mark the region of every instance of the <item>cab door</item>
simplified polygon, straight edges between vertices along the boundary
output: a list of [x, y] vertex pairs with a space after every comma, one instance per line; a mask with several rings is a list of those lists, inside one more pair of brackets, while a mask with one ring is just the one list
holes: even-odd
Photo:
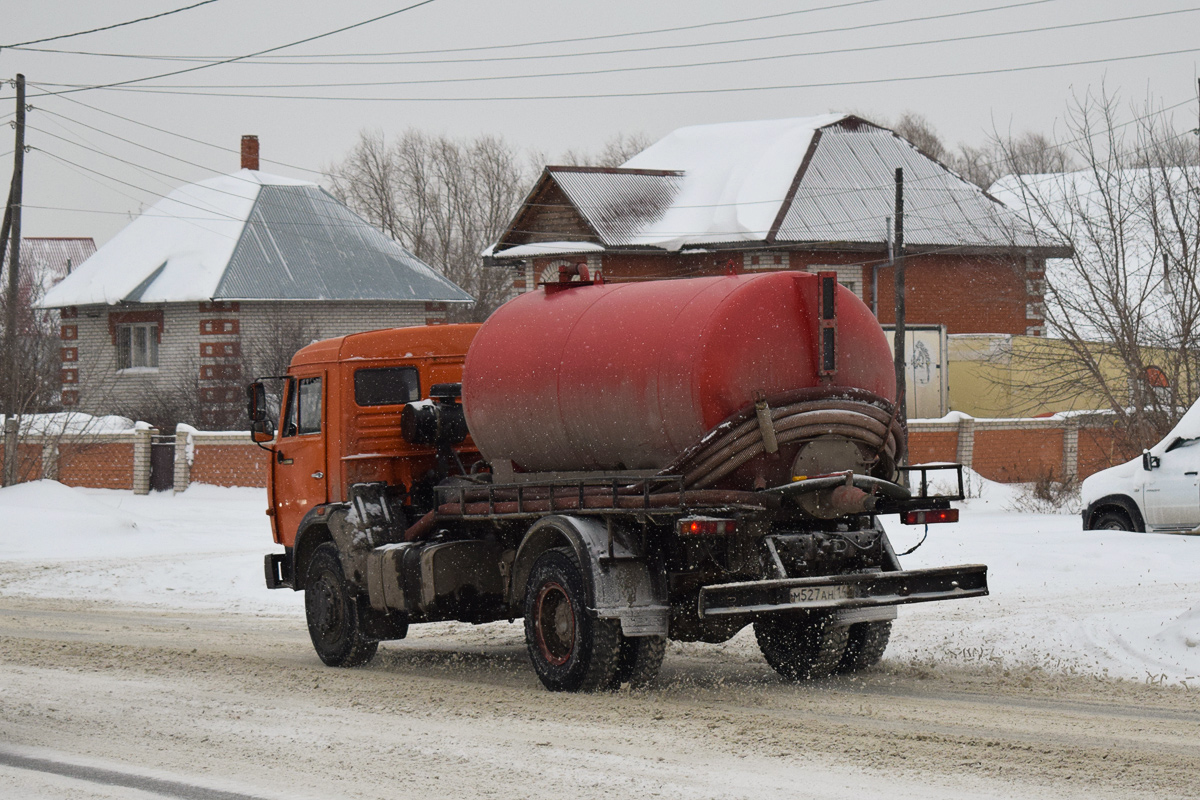
[[1147, 525], [1160, 530], [1190, 530], [1200, 525], [1200, 440], [1186, 440], [1161, 454], [1157, 468], [1145, 474], [1144, 505]]
[[328, 502], [328, 481], [326, 474], [326, 376], [324, 371], [298, 376], [289, 383], [279, 441], [275, 447], [274, 482], [275, 519], [282, 544], [293, 546], [299, 522], [313, 507]]

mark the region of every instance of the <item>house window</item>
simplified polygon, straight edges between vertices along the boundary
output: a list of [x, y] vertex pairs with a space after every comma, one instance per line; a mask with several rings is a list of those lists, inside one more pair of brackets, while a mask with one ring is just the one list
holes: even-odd
[[157, 369], [159, 365], [158, 323], [118, 324], [116, 331], [118, 369], [122, 370], [143, 368], [148, 369]]

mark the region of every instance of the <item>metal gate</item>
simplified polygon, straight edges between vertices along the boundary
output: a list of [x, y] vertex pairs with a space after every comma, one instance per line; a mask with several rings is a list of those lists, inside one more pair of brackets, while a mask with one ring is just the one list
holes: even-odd
[[156, 435], [151, 438], [150, 467], [150, 490], [155, 491], [164, 491], [174, 488], [175, 439], [174, 435]]

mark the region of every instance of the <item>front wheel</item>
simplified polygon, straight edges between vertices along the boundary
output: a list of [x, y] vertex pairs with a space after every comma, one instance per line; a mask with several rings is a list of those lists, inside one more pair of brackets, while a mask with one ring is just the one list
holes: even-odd
[[345, 579], [336, 547], [333, 543], [325, 543], [316, 548], [308, 564], [305, 587], [305, 609], [310, 636], [316, 653], [327, 666], [350, 667], [367, 663], [373, 658], [378, 648], [378, 642], [363, 635], [358, 609], [358, 597]]
[[1135, 527], [1128, 513], [1122, 510], [1110, 509], [1098, 515], [1093, 524], [1092, 529], [1097, 530], [1135, 531]]
[[524, 621], [527, 647], [534, 669], [544, 686], [552, 691], [593, 691], [610, 687], [618, 668], [621, 651], [621, 634], [619, 620], [597, 618], [587, 608], [584, 577], [570, 550], [556, 549], [545, 552], [534, 562], [526, 588], [524, 603]]
[[835, 625], [832, 614], [815, 613], [798, 615], [775, 615], [758, 620], [753, 625], [759, 647], [769, 665], [784, 678], [794, 681], [812, 680], [827, 677], [836, 670], [846, 649], [848, 638], [848, 627]]

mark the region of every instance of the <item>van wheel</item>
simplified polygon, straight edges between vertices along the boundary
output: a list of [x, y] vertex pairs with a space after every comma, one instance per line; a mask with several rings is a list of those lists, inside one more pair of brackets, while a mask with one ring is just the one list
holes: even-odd
[[635, 689], [648, 687], [657, 679], [665, 654], [667, 638], [658, 636], [636, 637], [626, 637], [622, 634], [617, 668], [607, 688], [615, 690], [626, 684]]
[[336, 547], [333, 543], [325, 543], [315, 549], [310, 559], [306, 573], [305, 608], [310, 637], [317, 654], [327, 666], [350, 667], [365, 664], [373, 658], [378, 648], [378, 642], [365, 636], [362, 631], [358, 609], [359, 597], [346, 582]]
[[534, 563], [527, 583], [524, 601], [524, 621], [527, 647], [534, 669], [544, 686], [552, 691], [594, 691], [609, 687], [617, 669], [621, 646], [620, 622], [614, 619], [598, 619], [587, 608], [584, 579], [572, 551], [555, 548], [540, 555]]
[[1109, 509], [1100, 514], [1095, 518], [1092, 529], [1097, 530], [1108, 530], [1131, 531], [1135, 530], [1134, 526], [1128, 514], [1122, 510], [1116, 509]]
[[846, 649], [849, 626], [834, 626], [834, 616], [825, 612], [800, 615], [774, 615], [754, 622], [755, 635], [760, 649], [769, 665], [784, 678], [794, 681], [812, 680], [827, 677], [835, 671]]
[[846, 648], [838, 664], [836, 671], [843, 674], [864, 670], [874, 666], [881, 660], [890, 638], [892, 622], [888, 621], [862, 622], [849, 626], [847, 644]]

